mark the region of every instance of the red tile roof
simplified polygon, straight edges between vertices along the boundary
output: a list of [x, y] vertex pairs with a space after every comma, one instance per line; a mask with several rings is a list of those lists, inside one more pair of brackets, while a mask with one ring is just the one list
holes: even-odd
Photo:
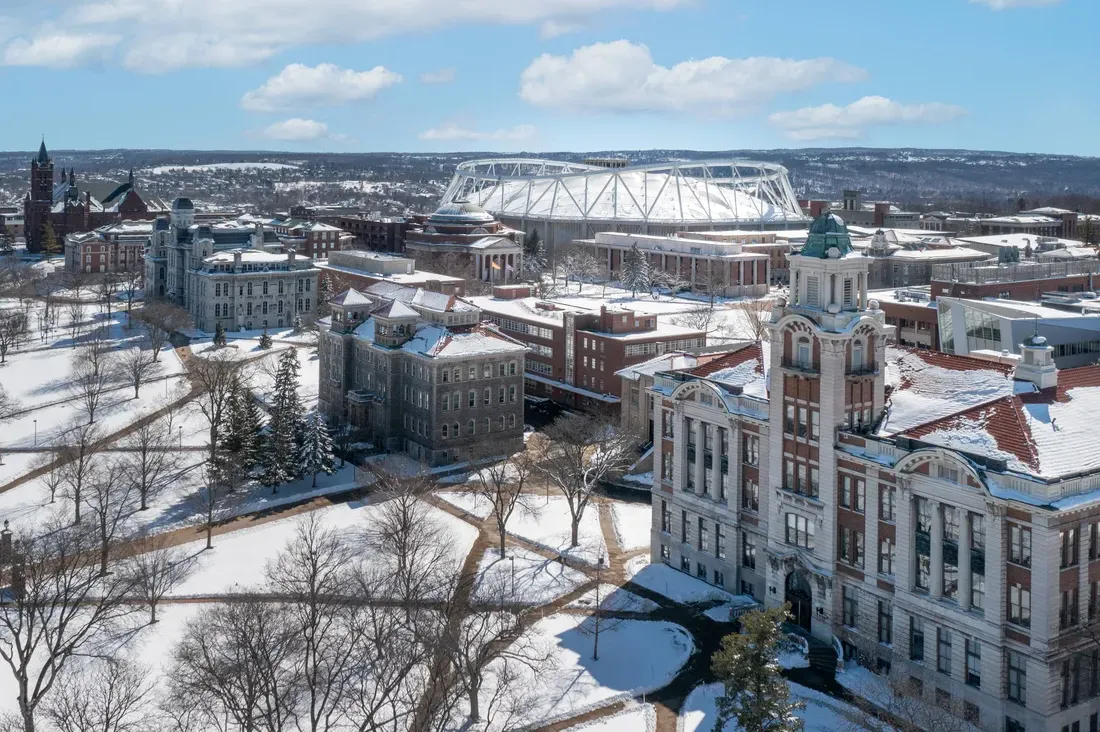
[[705, 377], [722, 370], [740, 365], [751, 360], [757, 360], [757, 373], [763, 373], [763, 354], [760, 342], [755, 342], [738, 350], [721, 355], [692, 369], [689, 373], [695, 376]]
[[949, 430], [970, 423], [979, 423], [995, 442], [999, 450], [1012, 454], [1024, 464], [1037, 472], [1040, 468], [1039, 454], [1030, 430], [1029, 421], [1023, 411], [1020, 395], [1001, 398], [919, 426], [905, 432], [904, 436], [919, 439], [942, 430]]

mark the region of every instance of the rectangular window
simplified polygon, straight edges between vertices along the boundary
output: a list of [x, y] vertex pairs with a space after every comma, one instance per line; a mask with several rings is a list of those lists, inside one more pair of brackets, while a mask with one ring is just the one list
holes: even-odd
[[880, 520], [892, 522], [896, 520], [895, 496], [896, 488], [880, 484], [879, 499], [880, 497], [879, 512]]
[[685, 544], [689, 544], [689, 540], [688, 515], [686, 511], [681, 511], [681, 541]]
[[1078, 561], [1078, 543], [1077, 541], [1078, 529], [1075, 527], [1064, 530], [1059, 533], [1061, 546], [1061, 568], [1065, 568], [1077, 565]]
[[980, 645], [978, 641], [968, 639], [965, 641], [966, 661], [966, 684], [980, 688], [981, 680], [981, 666]]
[[759, 511], [759, 487], [757, 483], [746, 477], [743, 479], [742, 494], [742, 507], [743, 509], [755, 512]]
[[715, 553], [717, 558], [722, 559], [726, 558], [725, 543], [726, 534], [720, 522], [715, 522], [715, 528], [716, 544]]
[[786, 513], [786, 542], [789, 544], [812, 550], [814, 547], [814, 542], [815, 522], [802, 516], [791, 513]]
[[1007, 695], [1009, 699], [1022, 704], [1026, 704], [1026, 657], [1016, 651], [1008, 651]]
[[841, 505], [851, 510], [862, 513], [865, 509], [865, 484], [864, 480], [845, 475], [842, 479]]
[[984, 551], [985, 547], [985, 536], [983, 516], [979, 514], [970, 513], [970, 545], [972, 551]]
[[666, 501], [662, 500], [661, 503], [661, 531], [667, 534], [671, 534], [671, 513]]
[[1009, 586], [1009, 621], [1026, 627], [1030, 627], [1030, 613], [1031, 605], [1030, 590], [1023, 588], [1021, 585], [1016, 584]]
[[978, 610], [984, 610], [985, 581], [984, 575], [976, 572], [972, 571], [971, 580], [971, 608]]
[[748, 532], [742, 531], [742, 566], [752, 569], [756, 568], [756, 547], [755, 540]]
[[1064, 630], [1076, 626], [1078, 622], [1078, 617], [1079, 597], [1078, 588], [1074, 588], [1061, 592], [1061, 601], [1059, 617], [1060, 623], [1060, 629]]
[[892, 644], [892, 607], [890, 602], [885, 600], [878, 600], [878, 642], [885, 644]]
[[863, 533], [846, 527], [842, 527], [840, 535], [840, 556], [841, 560], [850, 565], [857, 567], [863, 567], [864, 538]]
[[857, 613], [858, 613], [855, 589], [847, 586], [842, 586], [842, 598], [843, 624], [850, 628], [857, 628]]
[[924, 661], [924, 630], [923, 619], [915, 616], [910, 616], [910, 631], [909, 635], [910, 655], [910, 659], [914, 661]]
[[1009, 524], [1010, 561], [1021, 566], [1030, 566], [1031, 558], [1031, 529], [1013, 524]]
[[891, 539], [885, 538], [880, 541], [879, 566], [879, 572], [883, 574], [894, 575], [894, 566], [896, 555], [896, 547]]
[[950, 630], [943, 628], [937, 628], [937, 670], [949, 676], [951, 675], [951, 634]]
[[697, 522], [697, 530], [698, 542], [697, 546], [700, 551], [707, 552], [710, 550], [709, 543], [709, 530], [706, 523], [702, 517], [698, 517]]

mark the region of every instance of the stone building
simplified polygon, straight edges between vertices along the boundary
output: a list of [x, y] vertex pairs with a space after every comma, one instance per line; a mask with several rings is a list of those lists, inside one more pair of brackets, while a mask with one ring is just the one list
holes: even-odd
[[326, 416], [362, 429], [375, 444], [433, 465], [449, 464], [486, 454], [510, 454], [523, 448], [524, 362], [527, 346], [482, 323], [480, 309], [455, 295], [380, 283], [363, 291], [347, 290], [329, 302], [333, 315], [322, 323], [319, 345], [320, 365], [319, 409]]
[[213, 332], [219, 323], [228, 331], [291, 327], [297, 319], [308, 320], [316, 315], [319, 270], [313, 267], [310, 258], [296, 256], [294, 249], [283, 253], [272, 253], [255, 249], [235, 249], [216, 252], [203, 257], [198, 267], [186, 272], [187, 284], [184, 305], [192, 317], [198, 330]]
[[838, 638], [849, 661], [900, 676], [930, 702], [947, 703], [983, 730], [1089, 730], [1099, 714], [1100, 659], [1093, 627], [1100, 615], [1100, 459], [1092, 449], [1095, 411], [1100, 404], [1100, 366], [1057, 370], [1052, 349], [1040, 335], [1024, 339], [1016, 365], [888, 346], [892, 330], [864, 289], [867, 258], [852, 255], [842, 221], [828, 214], [815, 220], [806, 248], [791, 257], [792, 295], [772, 312], [769, 344], [745, 347], [693, 369], [657, 373], [651, 391], [661, 435], [654, 451], [652, 558], [772, 606], [790, 602], [794, 623], [825, 642]]
[[65, 270], [71, 273], [94, 274], [112, 272], [142, 272], [144, 268], [144, 250], [149, 241], [154, 225], [152, 221], [126, 221], [99, 227], [93, 231], [66, 235], [65, 240]]
[[514, 281], [520, 277], [522, 270], [522, 258], [523, 232], [506, 226], [479, 206], [465, 200], [444, 204], [426, 219], [421, 230], [408, 229], [405, 233], [405, 251], [408, 256], [414, 258], [418, 269], [460, 276], [470, 279], [499, 283]]

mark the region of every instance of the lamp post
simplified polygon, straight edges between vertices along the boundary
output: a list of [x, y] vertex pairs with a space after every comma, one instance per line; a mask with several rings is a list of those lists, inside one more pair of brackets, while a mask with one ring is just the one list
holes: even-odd
[[515, 558], [514, 554], [509, 557], [511, 564], [511, 591], [513, 602], [515, 602]]
[[34, 427], [34, 446], [37, 446], [37, 419], [33, 419]]
[[601, 554], [598, 559], [597, 566], [596, 608], [595, 609], [595, 628], [593, 652], [593, 660], [598, 662], [598, 646], [601, 610], [600, 605], [600, 574], [604, 564], [604, 558]]
[[179, 436], [179, 444], [181, 451], [182, 449], [182, 425], [180, 425], [179, 428], [178, 432]]

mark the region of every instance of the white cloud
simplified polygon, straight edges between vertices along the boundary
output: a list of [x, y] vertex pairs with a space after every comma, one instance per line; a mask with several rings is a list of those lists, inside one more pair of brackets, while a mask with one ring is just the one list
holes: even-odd
[[620, 40], [577, 48], [569, 57], [545, 54], [533, 61], [521, 75], [520, 97], [537, 106], [621, 112], [691, 111], [701, 116], [727, 115], [748, 112], [780, 94], [802, 90], [827, 82], [851, 82], [865, 79], [866, 71], [828, 57], [801, 60], [766, 57], [735, 59], [720, 57], [684, 61], [668, 67], [655, 64], [647, 46]]
[[293, 118], [270, 125], [261, 131], [260, 136], [268, 139], [287, 142], [311, 142], [323, 140], [341, 141], [346, 139], [345, 136], [331, 133], [327, 124], [313, 120], [298, 118]]
[[547, 20], [541, 24], [539, 33], [541, 38], [546, 39], [550, 39], [577, 32], [583, 28], [583, 24], [578, 22], [565, 20]]
[[1053, 5], [1061, 2], [1061, 0], [970, 0], [971, 3], [985, 5], [995, 10], [1001, 10], [1019, 7], [1037, 7]]
[[853, 139], [861, 137], [868, 126], [908, 123], [930, 124], [950, 121], [966, 114], [966, 110], [959, 106], [937, 102], [917, 104], [905, 104], [880, 96], [866, 96], [844, 107], [831, 104], [773, 113], [767, 118], [770, 124], [783, 132], [787, 137], [797, 140], [826, 139]]
[[83, 0], [2, 0], [5, 14], [24, 18], [23, 36], [35, 37], [29, 17], [71, 34], [106, 34], [123, 36], [123, 64], [137, 72], [154, 73], [185, 67], [220, 67], [254, 63], [300, 46], [363, 42], [397, 35], [463, 25], [541, 25], [554, 22], [571, 25], [607, 12], [667, 11], [693, 4], [695, 0], [389, 0], [382, 2], [351, 2], [344, 0]]
[[426, 130], [418, 135], [419, 139], [427, 141], [502, 142], [518, 142], [531, 139], [536, 134], [536, 128], [531, 125], [518, 125], [513, 127], [497, 129], [492, 131], [480, 131], [453, 123], [445, 123], [440, 126]]
[[452, 67], [440, 69], [436, 71], [423, 73], [420, 77], [421, 82], [427, 84], [443, 84], [453, 82], [457, 75], [456, 69]]
[[13, 66], [40, 66], [54, 68], [67, 68], [106, 61], [121, 38], [114, 34], [53, 32], [42, 34], [30, 40], [23, 38], [16, 38], [10, 41], [3, 50], [3, 64]]
[[402, 82], [402, 76], [380, 65], [366, 71], [356, 71], [325, 63], [314, 67], [297, 64], [289, 64], [277, 75], [269, 79], [259, 88], [245, 93], [241, 100], [241, 107], [249, 111], [266, 112], [293, 110], [303, 107], [332, 106], [371, 99], [381, 90]]

